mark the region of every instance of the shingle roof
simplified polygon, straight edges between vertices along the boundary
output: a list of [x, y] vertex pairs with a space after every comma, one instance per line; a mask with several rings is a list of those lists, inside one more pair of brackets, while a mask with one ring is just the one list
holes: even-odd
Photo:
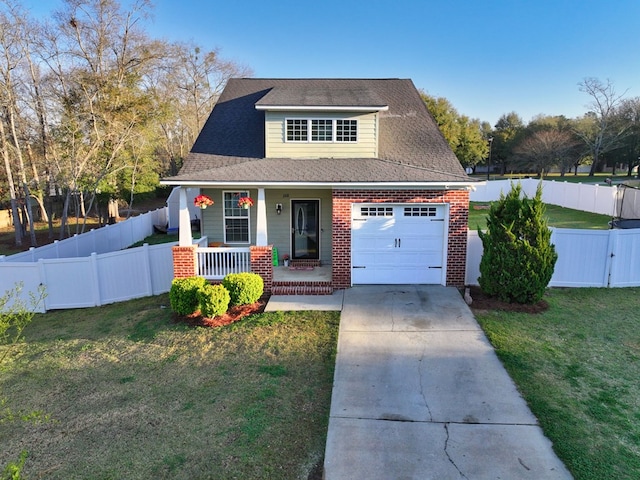
[[303, 85], [292, 87], [275, 87], [255, 104], [262, 107], [289, 106], [324, 107], [383, 107], [387, 106], [371, 89], [361, 85], [350, 85], [337, 87], [311, 88]]
[[[469, 179], [438, 128], [411, 80], [400, 79], [230, 79], [196, 141], [179, 174], [164, 180], [171, 183], [204, 182], [228, 183], [233, 182], [337, 182], [386, 182], [450, 182], [470, 183]], [[256, 105], [348, 106], [388, 106], [388, 110], [380, 112], [379, 158], [327, 159], [303, 159], [265, 158], [265, 144], [264, 111], [256, 109]]]

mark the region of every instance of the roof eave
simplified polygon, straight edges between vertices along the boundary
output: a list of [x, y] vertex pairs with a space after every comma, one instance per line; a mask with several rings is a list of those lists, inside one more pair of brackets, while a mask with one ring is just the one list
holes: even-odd
[[313, 106], [291, 105], [290, 106], [284, 105], [255, 105], [256, 110], [271, 111], [302, 111], [345, 112], [370, 112], [387, 111], [389, 110], [389, 106], [331, 106]]
[[265, 182], [257, 181], [213, 181], [191, 180], [168, 179], [160, 181], [161, 185], [188, 187], [231, 188], [246, 187], [299, 188], [318, 189], [322, 188], [343, 189], [366, 189], [377, 188], [402, 190], [411, 189], [452, 190], [472, 190], [478, 185], [483, 184], [483, 182], [471, 181], [405, 182], [295, 182], [269, 181]]

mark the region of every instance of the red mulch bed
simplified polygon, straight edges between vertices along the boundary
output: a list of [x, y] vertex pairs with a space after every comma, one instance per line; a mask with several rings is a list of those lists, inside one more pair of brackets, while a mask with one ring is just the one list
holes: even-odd
[[230, 307], [226, 314], [212, 318], [203, 317], [199, 312], [188, 316], [184, 316], [174, 315], [174, 321], [184, 323], [194, 327], [218, 327], [230, 324], [240, 320], [250, 315], [264, 312], [264, 310], [269, 299], [269, 296], [263, 296], [256, 303]]
[[549, 307], [548, 303], [544, 299], [534, 304], [526, 304], [510, 303], [501, 301], [496, 298], [484, 294], [480, 288], [476, 286], [472, 286], [470, 289], [470, 294], [472, 298], [472, 302], [470, 308], [475, 311], [499, 310], [503, 311], [536, 314], [546, 311]]

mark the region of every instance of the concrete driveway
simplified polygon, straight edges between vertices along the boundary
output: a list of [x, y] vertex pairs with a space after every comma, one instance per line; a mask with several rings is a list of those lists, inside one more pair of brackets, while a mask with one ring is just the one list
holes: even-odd
[[358, 286], [344, 291], [335, 374], [324, 466], [326, 480], [459, 479], [571, 479], [570, 474], [556, 456], [534, 417], [512, 382], [457, 289], [440, 286]]

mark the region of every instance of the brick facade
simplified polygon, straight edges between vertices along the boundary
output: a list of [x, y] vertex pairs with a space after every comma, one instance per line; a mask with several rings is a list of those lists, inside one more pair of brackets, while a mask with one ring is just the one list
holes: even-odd
[[197, 255], [196, 251], [197, 247], [195, 244], [190, 246], [175, 246], [172, 248], [173, 258], [174, 278], [184, 278], [194, 276], [197, 274]]
[[251, 271], [261, 276], [264, 282], [264, 293], [271, 294], [273, 282], [273, 271], [272, 246], [250, 246], [251, 264]]
[[333, 286], [337, 289], [349, 288], [351, 284], [351, 204], [357, 203], [449, 203], [448, 247], [446, 279], [447, 285], [460, 287], [464, 286], [465, 281], [469, 194], [468, 190], [406, 190], [398, 191], [376, 190], [333, 190], [332, 243], [332, 256]]

